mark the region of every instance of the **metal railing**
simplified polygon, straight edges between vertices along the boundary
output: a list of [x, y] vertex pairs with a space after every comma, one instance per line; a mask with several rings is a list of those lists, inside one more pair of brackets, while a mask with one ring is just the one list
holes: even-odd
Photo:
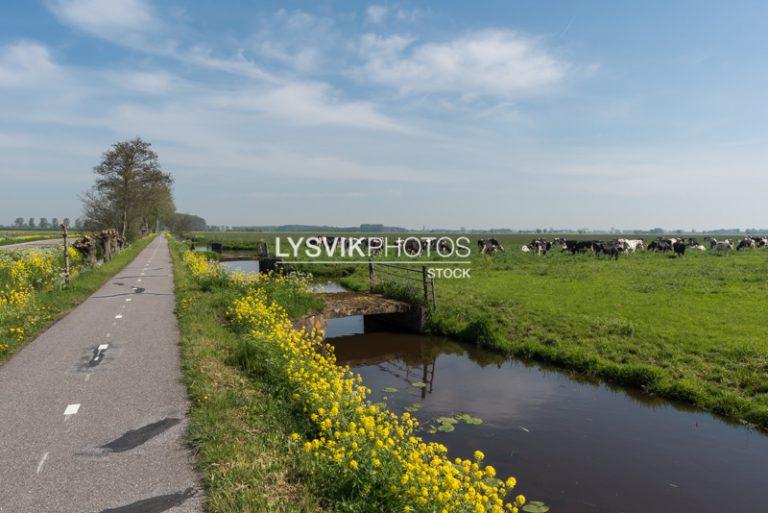
[[378, 279], [380, 283], [386, 281], [391, 282], [404, 287], [412, 289], [418, 294], [419, 290], [423, 294], [424, 304], [434, 309], [436, 306], [436, 300], [434, 278], [429, 275], [426, 266], [420, 266], [417, 268], [394, 264], [377, 262], [371, 259], [369, 262], [369, 286], [372, 291], [375, 287]]

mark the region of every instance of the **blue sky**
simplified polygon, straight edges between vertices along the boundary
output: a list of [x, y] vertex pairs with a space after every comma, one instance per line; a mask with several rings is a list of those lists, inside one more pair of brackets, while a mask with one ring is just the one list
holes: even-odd
[[493, 1], [485, 2], [185, 2], [141, 0], [52, 0], [40, 2], [4, 2], [0, 8], [0, 221], [11, 222], [16, 216], [76, 217], [80, 210], [78, 195], [89, 188], [100, 154], [115, 141], [140, 136], [152, 142], [165, 168], [175, 174], [177, 208], [204, 216], [211, 224], [353, 224], [376, 222], [412, 227], [636, 227], [701, 228], [767, 225], [768, 206], [759, 197], [767, 182], [768, 7], [762, 2]]

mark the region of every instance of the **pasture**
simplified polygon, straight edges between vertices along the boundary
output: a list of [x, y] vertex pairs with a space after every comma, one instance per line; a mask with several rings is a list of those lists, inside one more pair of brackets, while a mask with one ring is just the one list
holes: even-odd
[[55, 238], [60, 238], [62, 235], [60, 231], [26, 230], [12, 230], [2, 229], [0, 232], [0, 246], [29, 242], [40, 240], [45, 240]]
[[[437, 306], [431, 327], [435, 332], [471, 341], [515, 356], [547, 361], [585, 375], [644, 389], [649, 394], [680, 400], [729, 417], [768, 427], [768, 328], [764, 317], [768, 304], [768, 249], [753, 249], [722, 255], [710, 250], [702, 252], [690, 251], [683, 257], [647, 252], [621, 256], [618, 260], [584, 254], [562, 254], [555, 250], [543, 257], [519, 250], [534, 237], [530, 235], [497, 236], [506, 251], [482, 256], [473, 248], [470, 279], [437, 281]], [[368, 277], [366, 266], [338, 266], [342, 283], [353, 288], [366, 288]], [[224, 234], [196, 234], [214, 240], [274, 240], [278, 233], [229, 232]], [[611, 238], [605, 236], [584, 235], [578, 238]]]

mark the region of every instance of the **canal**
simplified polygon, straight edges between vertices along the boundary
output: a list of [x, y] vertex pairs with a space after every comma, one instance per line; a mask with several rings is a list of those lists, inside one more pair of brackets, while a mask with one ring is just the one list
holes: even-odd
[[411, 411], [422, 422], [424, 438], [445, 444], [453, 456], [470, 457], [474, 449], [482, 450], [501, 476], [516, 475], [519, 491], [533, 500], [543, 500], [554, 512], [589, 513], [692, 512], [766, 512], [764, 492], [768, 486], [768, 436], [743, 426], [727, 423], [713, 416], [635, 392], [582, 380], [554, 369], [507, 359], [497, 354], [444, 338], [396, 333], [369, 333], [331, 339], [340, 364], [347, 364], [362, 376], [365, 384], [373, 390], [373, 401], [385, 401], [397, 412]]

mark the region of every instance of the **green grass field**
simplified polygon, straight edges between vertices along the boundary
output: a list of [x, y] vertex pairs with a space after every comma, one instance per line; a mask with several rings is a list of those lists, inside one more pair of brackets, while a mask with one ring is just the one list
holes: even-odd
[[44, 240], [63, 237], [61, 231], [22, 230], [10, 230], [2, 229], [0, 232], [0, 246], [16, 244], [26, 242], [31, 242], [40, 240]]
[[[498, 236], [507, 251], [488, 257], [473, 252], [470, 280], [437, 280], [437, 309], [433, 317], [433, 331], [492, 347], [512, 355], [551, 362], [565, 368], [618, 383], [642, 388], [649, 393], [686, 402], [723, 415], [768, 428], [768, 325], [765, 313], [768, 307], [768, 250], [757, 249], [721, 256], [711, 252], [688, 252], [683, 258], [644, 252], [623, 257], [616, 261], [585, 255], [572, 256], [554, 251], [544, 257], [522, 253], [519, 246], [533, 239], [532, 235]], [[353, 288], [365, 288], [369, 280], [365, 266], [339, 266], [347, 275], [340, 280]], [[234, 232], [204, 235], [216, 238], [226, 237], [236, 240], [274, 239], [276, 234]], [[579, 238], [610, 238], [588, 235]]]

